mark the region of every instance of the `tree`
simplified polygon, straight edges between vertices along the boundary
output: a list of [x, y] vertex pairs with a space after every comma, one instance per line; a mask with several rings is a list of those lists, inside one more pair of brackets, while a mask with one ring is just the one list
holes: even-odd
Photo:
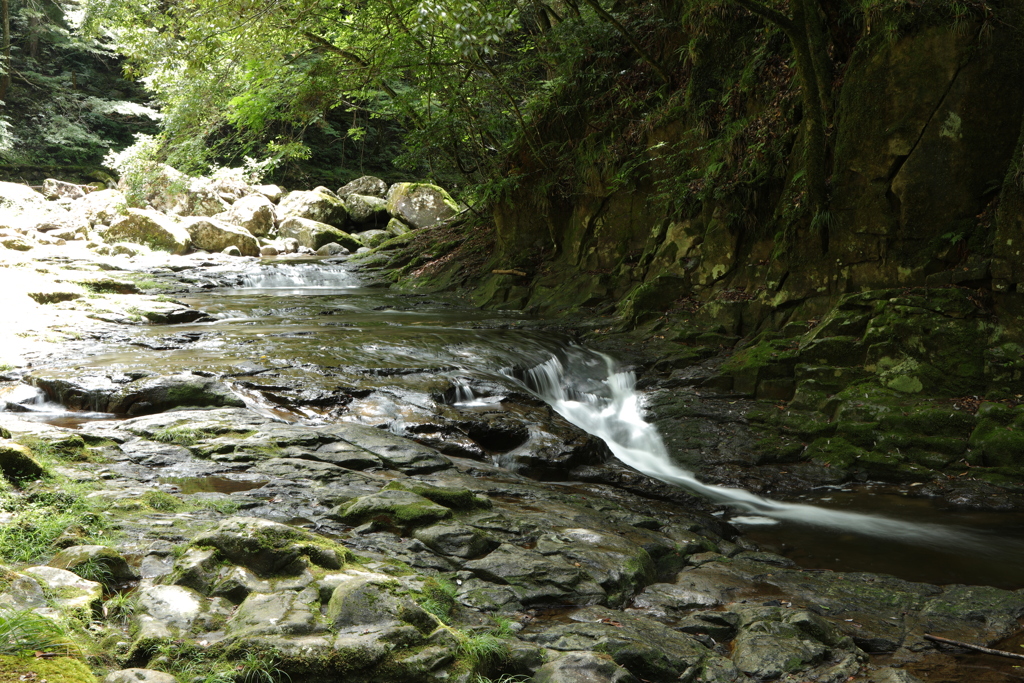
[[831, 71], [826, 34], [820, 14], [818, 0], [789, 0], [789, 16], [755, 0], [731, 0], [736, 4], [776, 25], [785, 33], [793, 48], [795, 65], [801, 84], [804, 128], [805, 132], [804, 148], [805, 170], [809, 208], [814, 221], [820, 225], [823, 251], [827, 251], [827, 220], [828, 190], [826, 122], [831, 92]]

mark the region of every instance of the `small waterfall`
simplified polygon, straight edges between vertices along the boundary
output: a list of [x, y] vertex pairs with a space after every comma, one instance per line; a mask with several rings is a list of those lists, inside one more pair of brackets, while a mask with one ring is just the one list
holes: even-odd
[[571, 347], [530, 369], [516, 373], [506, 372], [506, 376], [551, 405], [554, 410], [584, 431], [603, 439], [621, 462], [651, 477], [686, 489], [724, 505], [764, 518], [797, 522], [932, 547], [956, 546], [965, 550], [984, 552], [992, 548], [982, 536], [961, 529], [934, 524], [911, 523], [873, 515], [833, 510], [810, 505], [777, 502], [740, 489], [702, 483], [689, 471], [673, 463], [657, 429], [643, 419], [633, 373], [619, 370], [611, 357], [577, 347]]
[[284, 264], [262, 265], [257, 269], [240, 275], [240, 287], [256, 289], [345, 289], [359, 286], [357, 278], [341, 265], [318, 263], [320, 264]]

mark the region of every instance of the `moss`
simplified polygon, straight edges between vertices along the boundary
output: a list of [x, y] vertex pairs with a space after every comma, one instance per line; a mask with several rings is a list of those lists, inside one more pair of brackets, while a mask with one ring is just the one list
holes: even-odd
[[867, 451], [852, 444], [845, 439], [838, 437], [820, 438], [811, 443], [807, 449], [807, 456], [816, 461], [831, 466], [847, 469], [856, 464], [859, 459], [867, 455]]
[[45, 681], [49, 683], [96, 683], [96, 679], [84, 663], [76, 659], [63, 657], [50, 659], [38, 658], [33, 656], [27, 657], [19, 657], [3, 655], [0, 658], [0, 681]]
[[792, 341], [786, 340], [765, 340], [749, 346], [733, 354], [721, 367], [721, 371], [732, 374], [766, 367], [776, 363], [795, 362], [796, 355], [796, 349]]

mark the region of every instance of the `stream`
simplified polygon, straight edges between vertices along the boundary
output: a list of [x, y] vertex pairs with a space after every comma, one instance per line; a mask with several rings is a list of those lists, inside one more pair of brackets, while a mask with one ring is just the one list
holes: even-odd
[[[705, 484], [693, 473], [674, 464], [657, 431], [644, 420], [643, 395], [634, 390], [634, 375], [611, 358], [578, 345], [565, 335], [551, 331], [547, 322], [504, 312], [475, 310], [453, 301], [368, 286], [342, 262], [298, 262], [279, 260], [248, 270], [206, 269], [206, 275], [220, 285], [182, 299], [214, 320], [166, 327], [143, 327], [115, 343], [105, 342], [76, 365], [84, 372], [116, 370], [127, 375], [156, 371], [162, 374], [184, 372], [236, 378], [232, 386], [251, 407], [266, 415], [316, 424], [337, 419], [387, 427], [398, 435], [417, 431], [432, 411], [500, 405], [511, 391], [541, 399], [568, 421], [603, 440], [623, 464], [656, 479], [681, 487], [725, 507], [719, 512], [763, 548], [791, 557], [806, 568], [889, 573], [908, 580], [992, 585], [1012, 589], [1024, 587], [1024, 513], [951, 513], [908, 495], [908, 490], [869, 484], [811, 492], [794, 501], [775, 501], [738, 489]], [[332, 409], [329, 396], [340, 386], [353, 387], [356, 398], [342, 410]], [[269, 399], [284, 381], [287, 388], [312, 397], [306, 404]], [[368, 389], [389, 400], [364, 401], [361, 397]]]

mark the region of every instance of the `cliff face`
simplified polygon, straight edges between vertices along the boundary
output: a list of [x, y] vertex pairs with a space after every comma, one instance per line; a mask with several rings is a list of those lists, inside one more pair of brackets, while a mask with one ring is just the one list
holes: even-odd
[[[1004, 293], [1014, 292], [1024, 270], [1019, 247], [1023, 208], [1019, 165], [1024, 104], [1024, 53], [1017, 29], [1006, 24], [928, 25], [894, 41], [884, 35], [864, 34], [842, 68], [830, 133], [831, 199], [828, 213], [813, 229], [807, 211], [801, 211], [799, 102], [784, 103], [769, 135], [784, 153], [768, 161], [784, 169], [773, 178], [744, 183], [678, 211], [664, 201], [665, 177], [677, 170], [666, 161], [665, 149], [699, 150], [700, 116], [688, 110], [662, 125], [651, 127], [632, 162], [644, 170], [625, 183], [607, 168], [611, 160], [601, 159], [585, 174], [584, 190], [569, 197], [546, 196], [540, 203], [529, 181], [495, 210], [499, 263], [522, 263], [524, 253], [539, 253], [546, 267], [531, 271], [531, 280], [496, 274], [479, 292], [478, 302], [489, 306], [559, 310], [611, 300], [634, 323], [675, 308], [686, 298], [731, 335], [744, 335], [825, 314], [843, 294], [883, 288], [961, 285]], [[763, 85], [746, 106], [754, 112], [747, 120], [765, 119], [773, 108], [771, 88]], [[728, 322], [713, 313], [723, 302], [734, 312]], [[737, 154], [761, 154], [747, 139]], [[691, 163], [701, 164], [699, 151], [691, 153]], [[676, 190], [683, 195], [694, 187], [680, 184]], [[1014, 306], [1003, 297], [997, 297], [997, 306]]]

